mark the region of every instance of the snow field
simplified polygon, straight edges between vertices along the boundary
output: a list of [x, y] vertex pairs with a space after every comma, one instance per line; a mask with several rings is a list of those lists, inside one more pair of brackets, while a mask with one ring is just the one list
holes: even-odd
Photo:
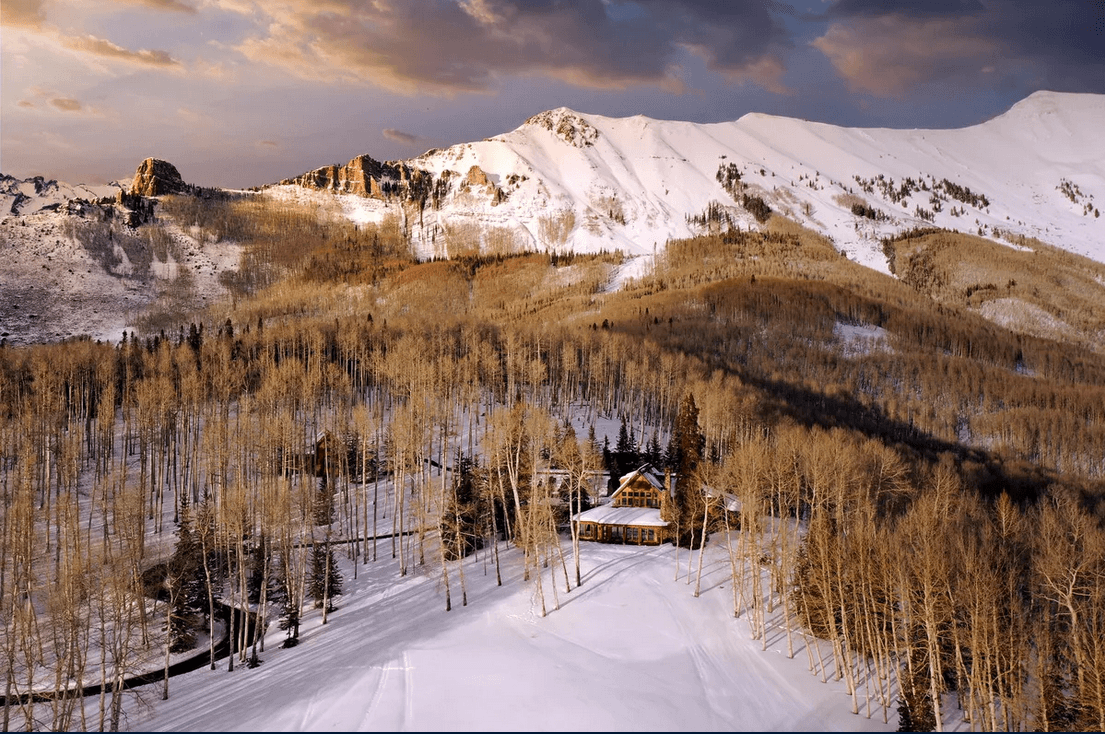
[[[430, 564], [400, 579], [395, 564], [382, 551], [379, 562], [362, 565], [354, 582], [349, 560], [340, 555], [347, 591], [324, 627], [316, 610], [306, 615], [298, 648], [279, 649], [284, 633], [270, 628], [260, 668], [193, 672], [173, 679], [170, 701], [130, 707], [131, 728], [165, 730], [688, 730], [890, 730], [878, 709], [853, 716], [843, 682], [823, 683], [808, 671], [807, 656], [798, 640], [794, 660], [786, 656], [785, 633], [773, 627], [766, 653], [749, 635], [745, 619], [733, 619], [729, 564], [722, 535], [708, 543], [702, 595], [695, 599], [685, 574], [687, 551], [680, 551], [680, 579], [674, 580], [674, 547], [638, 548], [581, 543], [584, 585], [565, 593], [562, 571], [541, 570], [545, 596], [552, 611], [554, 582], [561, 608], [540, 618], [534, 580], [522, 581], [520, 551], [500, 545], [505, 585], [497, 588], [490, 548], [464, 561], [469, 605], [459, 606], [458, 564], [450, 564], [454, 609], [445, 613], [438, 565]], [[561, 538], [568, 554], [571, 541]]]

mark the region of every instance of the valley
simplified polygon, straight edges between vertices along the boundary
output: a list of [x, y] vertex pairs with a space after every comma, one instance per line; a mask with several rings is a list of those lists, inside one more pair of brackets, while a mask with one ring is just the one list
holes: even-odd
[[[474, 728], [855, 728], [1020, 729], [1105, 728], [1105, 227], [1096, 210], [1105, 197], [1105, 157], [1093, 122], [1105, 115], [1102, 96], [1037, 93], [989, 123], [952, 131], [858, 130], [758, 115], [712, 126], [551, 110], [500, 136], [387, 164], [363, 157], [250, 190], [183, 189], [100, 197], [69, 210], [26, 194], [0, 223], [5, 259], [0, 265], [0, 484], [3, 536], [0, 581], [6, 699], [79, 681], [106, 684], [102, 697], [4, 708], [5, 728], [368, 728], [437, 728], [458, 720]], [[570, 516], [604, 496], [603, 482], [648, 461], [677, 482], [661, 512], [680, 542], [655, 548], [600, 546], [575, 537]], [[111, 690], [110, 683], [208, 627], [215, 598], [262, 615], [268, 632], [242, 644], [234, 672], [199, 670], [169, 681], [170, 698]], [[149, 602], [143, 573], [162, 562], [171, 569], [167, 601]]]

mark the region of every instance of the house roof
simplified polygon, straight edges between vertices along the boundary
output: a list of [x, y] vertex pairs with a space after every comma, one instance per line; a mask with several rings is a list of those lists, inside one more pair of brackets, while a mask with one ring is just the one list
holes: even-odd
[[652, 486], [661, 492], [665, 491], [665, 487], [664, 480], [657, 473], [651, 464], [646, 463], [637, 469], [624, 475], [619, 478], [620, 484], [618, 488], [614, 493], [615, 495], [638, 476], [642, 477]]
[[626, 525], [643, 526], [666, 527], [669, 523], [661, 519], [659, 509], [638, 507], [616, 507], [609, 505], [603, 505], [572, 516], [573, 520], [611, 525]]
[[741, 499], [731, 492], [720, 492], [708, 486], [704, 486], [703, 490], [706, 496], [711, 499], [716, 499], [720, 498], [722, 504], [727, 511], [732, 512], [740, 512], [742, 509], [742, 503]]

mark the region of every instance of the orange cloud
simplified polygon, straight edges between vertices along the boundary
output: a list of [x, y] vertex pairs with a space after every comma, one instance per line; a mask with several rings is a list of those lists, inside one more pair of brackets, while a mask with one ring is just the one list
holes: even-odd
[[858, 18], [847, 23], [832, 23], [824, 35], [814, 40], [813, 45], [824, 53], [852, 91], [867, 92], [886, 97], [900, 97], [924, 83], [964, 74], [966, 70], [981, 69], [993, 58], [999, 46], [995, 40], [977, 32], [961, 19], [912, 19], [895, 15], [873, 18]]
[[133, 64], [157, 67], [171, 67], [180, 66], [180, 62], [172, 58], [167, 52], [160, 50], [144, 50], [133, 51], [117, 45], [110, 41], [89, 35], [83, 36], [62, 36], [60, 39], [63, 45], [73, 50], [101, 57]]
[[119, 4], [137, 5], [156, 10], [162, 10], [174, 12], [181, 12], [191, 14], [197, 13], [197, 9], [194, 6], [179, 0], [113, 0]]
[[14, 27], [39, 28], [45, 20], [44, 5], [44, 0], [5, 0], [0, 6], [0, 24]]
[[67, 112], [82, 112], [85, 108], [80, 101], [72, 98], [62, 97], [49, 100], [50, 104], [60, 111]]

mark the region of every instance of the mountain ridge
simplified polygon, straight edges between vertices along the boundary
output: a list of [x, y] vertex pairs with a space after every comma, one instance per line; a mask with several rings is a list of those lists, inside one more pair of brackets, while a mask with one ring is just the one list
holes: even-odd
[[[889, 271], [880, 240], [914, 227], [935, 225], [997, 238], [1033, 237], [1105, 262], [1105, 224], [1100, 220], [1099, 203], [1105, 200], [1105, 146], [1094, 125], [1105, 120], [1105, 95], [1036, 92], [990, 120], [963, 129], [852, 128], [752, 112], [735, 121], [703, 124], [638, 116], [615, 118], [560, 107], [534, 115], [515, 129], [481, 141], [460, 144], [382, 165], [423, 171], [438, 189], [430, 202], [423, 185], [414, 198], [425, 206], [409, 232], [424, 254], [444, 254], [437, 241], [446, 223], [468, 222], [474, 228], [511, 227], [522, 246], [535, 249], [623, 250], [632, 255], [647, 255], [670, 239], [698, 235], [710, 225], [693, 223], [713, 202], [725, 216], [723, 226], [760, 227], [741, 199], [746, 193], [764, 200], [769, 207], [832, 239], [849, 257], [883, 272]], [[379, 221], [404, 199], [403, 179], [384, 174], [364, 201], [341, 199], [347, 216], [358, 222]], [[575, 223], [567, 237], [559, 242], [542, 235], [542, 219], [570, 215]], [[457, 183], [476, 168], [494, 185], [481, 198]], [[886, 216], [875, 220], [853, 213], [855, 203]], [[381, 190], [388, 180], [398, 184], [390, 193]], [[729, 170], [729, 188], [720, 179]], [[981, 196], [992, 205], [977, 206]]]
[[[985, 237], [1008, 250], [1000, 269], [981, 260], [983, 247], [967, 236], [958, 240], [961, 256], [945, 269], [985, 273], [958, 289], [1027, 280], [1015, 271], [1042, 243], [1105, 263], [1105, 137], [1096, 132], [1105, 120], [1105, 95], [1039, 92], [994, 118], [970, 127], [945, 130], [842, 127], [755, 112], [721, 124], [658, 120], [642, 115], [618, 118], [558, 108], [539, 113], [508, 132], [483, 140], [433, 150], [403, 161], [378, 161], [364, 153], [344, 165], [325, 166], [251, 192], [187, 188], [201, 197], [190, 205], [203, 209], [206, 196], [253, 197], [259, 207], [299, 200], [326, 217], [337, 215], [358, 225], [390, 223], [423, 259], [529, 250], [554, 252], [619, 250], [628, 255], [609, 287], [645, 274], [669, 241], [733, 229], [761, 230], [776, 212], [825, 237], [836, 251], [873, 270], [898, 277], [919, 275], [902, 253], [916, 249], [885, 244], [902, 233], [932, 227]], [[205, 242], [196, 227], [168, 218], [163, 234], [126, 229], [133, 221], [122, 198], [133, 182], [92, 187], [0, 176], [0, 234], [9, 255], [0, 272], [9, 308], [0, 312], [0, 331], [24, 341], [83, 333], [117, 336], [132, 316], [110, 308], [114, 298], [132, 314], [182, 271], [195, 274], [196, 293], [204, 299], [224, 296], [221, 277], [233, 279], [239, 245], [233, 238]], [[1077, 278], [1055, 289], [1105, 287], [1096, 267], [1071, 265]], [[15, 303], [39, 286], [46, 272], [51, 285], [34, 291], [35, 307], [15, 309]], [[172, 252], [140, 253], [146, 242], [172, 240]], [[97, 303], [96, 310], [79, 305], [82, 292]], [[1064, 307], [1052, 304], [1049, 314], [1062, 322]], [[1006, 304], [1015, 314], [1034, 305]], [[83, 316], [73, 320], [66, 298]], [[1008, 315], [987, 312], [999, 324]]]

